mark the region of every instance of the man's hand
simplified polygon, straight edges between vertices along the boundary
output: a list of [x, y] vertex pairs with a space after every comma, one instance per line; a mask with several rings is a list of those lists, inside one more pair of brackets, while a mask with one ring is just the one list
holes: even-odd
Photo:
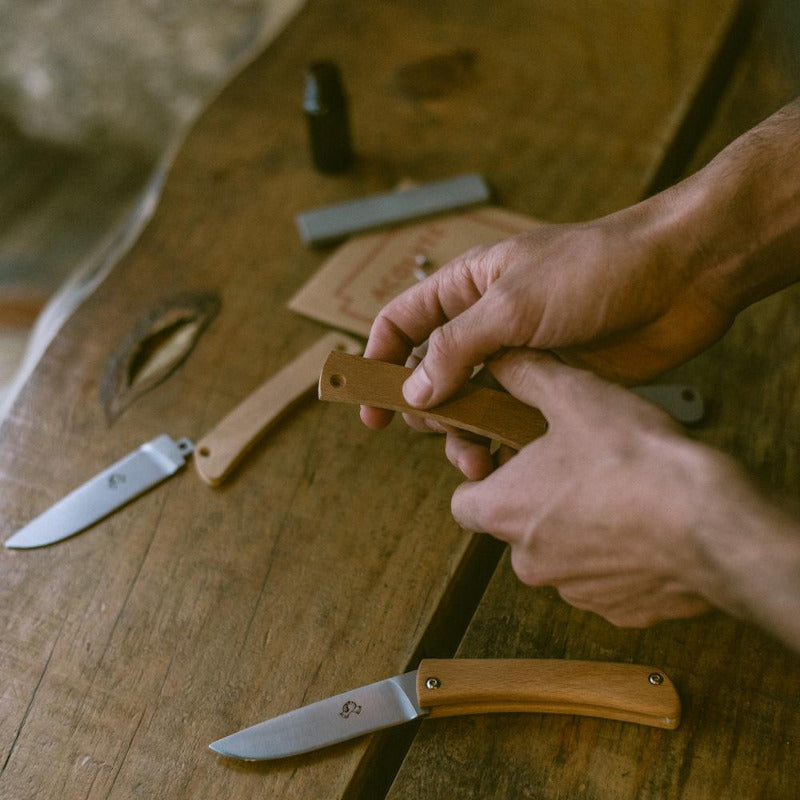
[[[552, 428], [513, 457], [501, 450], [496, 462], [475, 438], [448, 431], [447, 455], [472, 481], [457, 489], [452, 502], [454, 516], [469, 529], [486, 531], [511, 543], [514, 569], [527, 583], [556, 585], [564, 598], [620, 624], [637, 625], [698, 613], [711, 604], [758, 623], [800, 651], [800, 524], [764, 498], [727, 456], [687, 439], [666, 415], [603, 377], [625, 384], [644, 381], [694, 356], [723, 335], [740, 309], [800, 279], [800, 98], [731, 144], [699, 172], [668, 190], [598, 221], [568, 225], [548, 225], [493, 246], [472, 249], [387, 305], [375, 319], [365, 356], [417, 367], [403, 388], [407, 402], [421, 409], [442, 402], [484, 362], [512, 394], [542, 409]], [[363, 407], [362, 420], [374, 429], [390, 422], [390, 412]]]
[[[474, 248], [386, 305], [374, 322], [365, 355], [400, 364], [408, 360], [413, 348], [428, 340], [426, 354], [403, 390], [409, 404], [424, 407], [441, 402], [468, 378], [473, 368], [506, 347], [525, 347], [556, 351], [565, 362], [587, 367], [606, 377], [626, 383], [648, 379], [690, 358], [720, 337], [731, 324], [736, 310], [727, 306], [712, 277], [695, 261], [661, 247], [659, 236], [648, 237], [644, 212], [638, 208], [595, 222], [573, 225], [549, 225], [489, 247]], [[391, 417], [388, 413], [366, 408], [361, 418], [372, 427], [383, 427]]]
[[709, 584], [697, 557], [696, 528], [705, 524], [709, 503], [725, 503], [724, 492], [737, 468], [722, 455], [689, 440], [666, 414], [621, 387], [607, 383], [588, 372], [566, 366], [551, 357], [517, 349], [488, 364], [498, 381], [516, 397], [541, 409], [550, 424], [548, 432], [515, 455], [503, 457], [501, 466], [482, 481], [462, 484], [451, 499], [455, 520], [469, 530], [489, 533], [510, 544], [514, 571], [527, 585], [555, 585], [563, 598], [576, 607], [593, 610], [619, 626], [644, 626], [663, 619], [691, 616], [709, 608], [701, 587]]
[[[441, 402], [469, 377], [471, 369], [509, 346], [554, 351], [564, 361], [626, 384], [647, 380], [701, 352], [724, 333], [740, 309], [800, 278], [800, 99], [735, 141], [701, 171], [671, 188], [636, 205], [595, 221], [568, 225], [548, 225], [492, 246], [476, 248], [439, 269], [435, 274], [389, 303], [374, 321], [365, 356], [404, 364], [414, 348], [428, 340], [427, 352], [404, 388], [405, 399], [413, 406], [427, 407]], [[384, 427], [392, 417], [388, 412], [365, 408], [361, 418], [372, 428]]]

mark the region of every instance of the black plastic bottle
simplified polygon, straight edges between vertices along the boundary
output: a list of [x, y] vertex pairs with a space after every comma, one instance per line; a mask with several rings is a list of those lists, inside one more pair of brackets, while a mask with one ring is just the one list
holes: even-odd
[[305, 90], [303, 106], [308, 124], [310, 147], [315, 168], [324, 173], [332, 173], [344, 171], [351, 165], [353, 160], [347, 102], [338, 67], [332, 61], [319, 61], [310, 65], [306, 74]]

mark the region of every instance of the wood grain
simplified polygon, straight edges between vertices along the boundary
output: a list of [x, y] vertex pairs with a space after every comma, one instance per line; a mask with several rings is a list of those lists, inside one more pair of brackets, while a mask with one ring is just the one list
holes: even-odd
[[[0, 507], [6, 535], [66, 492], [76, 481], [162, 431], [197, 439], [257, 386], [322, 335], [324, 328], [285, 309], [286, 304], [327, 255], [301, 246], [293, 223], [298, 211], [391, 188], [404, 176], [423, 182], [472, 170], [488, 175], [504, 207], [544, 219], [567, 220], [608, 212], [641, 196], [691, 105], [702, 100], [697, 93], [738, 6], [734, 0], [586, 3], [504, 0], [487, 11], [481, 0], [396, 1], [312, 0], [269, 50], [226, 89], [191, 132], [166, 183], [160, 208], [136, 245], [54, 340], [0, 428]], [[438, 437], [419, 437], [398, 424], [378, 435], [362, 427], [355, 413], [336, 404], [311, 403], [278, 426], [219, 491], [212, 492], [192, 474], [180, 475], [80, 536], [43, 551], [0, 553], [0, 795], [14, 800], [168, 798], [380, 798], [403, 746], [391, 733], [267, 767], [223, 763], [206, 750], [218, 736], [330, 694], [403, 671], [423, 656], [448, 656], [485, 584], [471, 580], [494, 564], [485, 539], [460, 532], [449, 514], [449, 498], [459, 479], [445, 461]], [[98, 399], [99, 383], [110, 355], [144, 314], [181, 290], [216, 293], [222, 309], [181, 367], [109, 425]], [[351, 101], [353, 138], [358, 160], [353, 172], [334, 178], [314, 173], [300, 106], [305, 66], [320, 56], [338, 61]], [[657, 775], [662, 731], [617, 732], [616, 723], [561, 720], [567, 728], [545, 727], [541, 742], [563, 742], [553, 795], [585, 769], [585, 736], [646, 759], [635, 775]], [[476, 734], [461, 751], [493, 785], [522, 770], [491, 760], [481, 722], [465, 718]], [[513, 655], [518, 620], [491, 614], [501, 639], [473, 644], [481, 656]], [[658, 639], [636, 649], [621, 642], [614, 658], [675, 666]], [[445, 798], [455, 794], [448, 757], [425, 766]], [[581, 624], [553, 634], [540, 655], [557, 657], [559, 636], [577, 650], [585, 631]], [[536, 738], [510, 715], [503, 729], [536, 754]], [[456, 54], [461, 68], [443, 71], [441, 58]], [[638, 786], [620, 777], [614, 785], [635, 796]], [[536, 629], [541, 637], [558, 622], [545, 617]], [[568, 759], [579, 738], [581, 759]]]
[[417, 696], [422, 707], [430, 709], [429, 718], [483, 713], [550, 713], [582, 715], [631, 722], [669, 729], [676, 729], [680, 722], [680, 700], [671, 680], [659, 669], [641, 665], [557, 659], [425, 659], [420, 664], [417, 677]]
[[213, 486], [218, 486], [226, 479], [244, 456], [271, 427], [300, 400], [310, 394], [318, 383], [318, 374], [325, 357], [336, 347], [356, 355], [364, 349], [359, 341], [340, 333], [331, 333], [324, 336], [256, 389], [231, 411], [209, 432], [197, 442], [194, 459], [196, 471], [204, 481]]
[[547, 422], [539, 410], [528, 406], [507, 393], [469, 382], [443, 404], [422, 410], [409, 406], [402, 396], [402, 385], [412, 372], [410, 368], [335, 351], [325, 360], [319, 380], [319, 396], [321, 400], [373, 406], [428, 419], [477, 434], [518, 450], [546, 432]]
[[[552, 590], [527, 588], [515, 577], [509, 559], [504, 556], [458, 652], [459, 657], [517, 657], [644, 659], [663, 666], [674, 680], [683, 702], [682, 726], [673, 733], [554, 718], [516, 717], [444, 720], [424, 723], [389, 796], [393, 800], [425, 800], [454, 797], [485, 800], [525, 797], [636, 798], [640, 800], [791, 798], [800, 797], [800, 777], [796, 765], [800, 735], [800, 672], [797, 655], [753, 627], [717, 612], [695, 620], [661, 624], [647, 631], [620, 630], [591, 614], [568, 607]], [[707, 417], [691, 434], [736, 456], [782, 503], [796, 508], [800, 471], [800, 421], [797, 414], [800, 293], [796, 287], [742, 312], [731, 331], [714, 348], [663, 378], [695, 386], [707, 399]], [[797, 37], [800, 9], [792, 0], [770, 0], [754, 4], [760, 12], [714, 124], [698, 149], [691, 169], [699, 167], [737, 136], [800, 93], [800, 49]]]
[[472, 210], [455, 214], [440, 215], [431, 220], [402, 225], [387, 231], [353, 236], [335, 250], [289, 302], [289, 308], [324, 323], [367, 337], [376, 315], [389, 300], [419, 281], [420, 265], [417, 260], [422, 256], [424, 267], [423, 272], [430, 273], [473, 247], [517, 235], [540, 226], [540, 222], [527, 216], [496, 207], [483, 205]]

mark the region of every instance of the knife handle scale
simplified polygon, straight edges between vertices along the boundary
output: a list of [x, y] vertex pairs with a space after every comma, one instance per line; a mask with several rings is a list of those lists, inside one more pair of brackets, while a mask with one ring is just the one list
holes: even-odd
[[208, 484], [216, 486], [223, 482], [248, 450], [298, 401], [310, 394], [317, 384], [319, 372], [326, 357], [332, 350], [359, 354], [364, 347], [358, 340], [340, 333], [329, 333], [267, 380], [220, 421], [214, 429], [198, 441], [195, 450], [195, 466], [200, 477]]
[[672, 682], [660, 669], [634, 664], [548, 659], [510, 659], [506, 660], [462, 659], [427, 659], [420, 662], [417, 678], [418, 701], [432, 718], [468, 714], [507, 712], [526, 712], [572, 714], [625, 721], [669, 729], [679, 726], [681, 711], [680, 699]]
[[547, 422], [539, 410], [528, 406], [507, 393], [469, 382], [445, 402], [432, 408], [418, 409], [407, 405], [402, 394], [402, 385], [411, 372], [410, 368], [340, 352], [332, 352], [326, 361], [319, 381], [319, 398], [324, 400], [359, 404], [401, 412], [411, 415], [430, 419], [489, 438], [518, 450], [546, 432]]

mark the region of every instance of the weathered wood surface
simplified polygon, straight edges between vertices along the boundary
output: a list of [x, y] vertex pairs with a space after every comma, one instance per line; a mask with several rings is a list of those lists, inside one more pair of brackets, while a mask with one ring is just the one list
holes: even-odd
[[[735, 0], [586, 3], [504, 0], [488, 9], [478, 0], [429, 3], [313, 0], [281, 38], [220, 95], [189, 137], [168, 180], [161, 207], [137, 245], [55, 339], [0, 429], [0, 504], [4, 537], [80, 482], [158, 432], [199, 438], [245, 396], [325, 330], [285, 309], [285, 303], [327, 255], [301, 247], [292, 218], [301, 210], [391, 187], [404, 177], [425, 181], [474, 169], [488, 175], [506, 206], [547, 220], [594, 216], [634, 200], [651, 184], [691, 107], [707, 102], [700, 89], [734, 18]], [[403, 734], [375, 737], [270, 766], [244, 765], [218, 759], [205, 749], [208, 742], [245, 725], [315, 699], [401, 671], [422, 656], [450, 653], [494, 563], [484, 538], [464, 535], [449, 517], [449, 496], [458, 479], [441, 454], [441, 442], [413, 434], [400, 424], [379, 435], [366, 431], [347, 407], [311, 402], [272, 433], [222, 490], [211, 490], [189, 469], [90, 530], [46, 550], [0, 553], [0, 796], [11, 798], [305, 798], [374, 797], [401, 750]], [[107, 423], [98, 395], [103, 372], [119, 343], [147, 312], [186, 291], [219, 293], [223, 309], [176, 372]], [[341, 178], [322, 177], [311, 170], [300, 103], [304, 67], [319, 56], [338, 60], [350, 93], [357, 168]], [[543, 654], [578, 655], [587, 627], [554, 608], [517, 621], [514, 604], [492, 629], [495, 641], [472, 634], [465, 647], [496, 657], [525, 639], [524, 622], [535, 630]], [[574, 778], [603, 757], [586, 749], [581, 730], [638, 754], [639, 729], [541, 722], [563, 743], [559, 758]], [[479, 722], [465, 721], [474, 730], [469, 760], [487, 764], [482, 781], [503, 782], [507, 765], [492, 763]], [[638, 650], [616, 646], [625, 659], [666, 654], [665, 633], [655, 630]], [[446, 756], [426, 767], [451, 797], [453, 763]], [[498, 744], [530, 724], [517, 719], [490, 740]], [[591, 654], [607, 658], [613, 648], [596, 644]]]
[[[424, 722], [389, 796], [390, 800], [548, 797], [670, 799], [679, 798], [785, 799], [800, 797], [800, 701], [800, 662], [796, 655], [753, 628], [718, 613], [697, 620], [664, 624], [643, 632], [617, 630], [594, 616], [566, 607], [552, 591], [522, 587], [504, 557], [457, 653], [463, 657], [556, 657], [649, 660], [662, 666], [676, 682], [684, 704], [683, 722], [676, 732], [648, 731], [631, 726], [565, 718], [504, 717]], [[800, 292], [796, 287], [745, 311], [725, 338], [712, 349], [667, 377], [698, 387], [708, 400], [708, 420], [692, 434], [735, 455], [772, 489], [779, 500], [795, 505], [800, 483], [800, 418], [798, 414], [800, 331]], [[800, 93], [800, 8], [790, 0], [765, 1], [714, 123], [690, 168], [699, 167], [724, 145]]]

